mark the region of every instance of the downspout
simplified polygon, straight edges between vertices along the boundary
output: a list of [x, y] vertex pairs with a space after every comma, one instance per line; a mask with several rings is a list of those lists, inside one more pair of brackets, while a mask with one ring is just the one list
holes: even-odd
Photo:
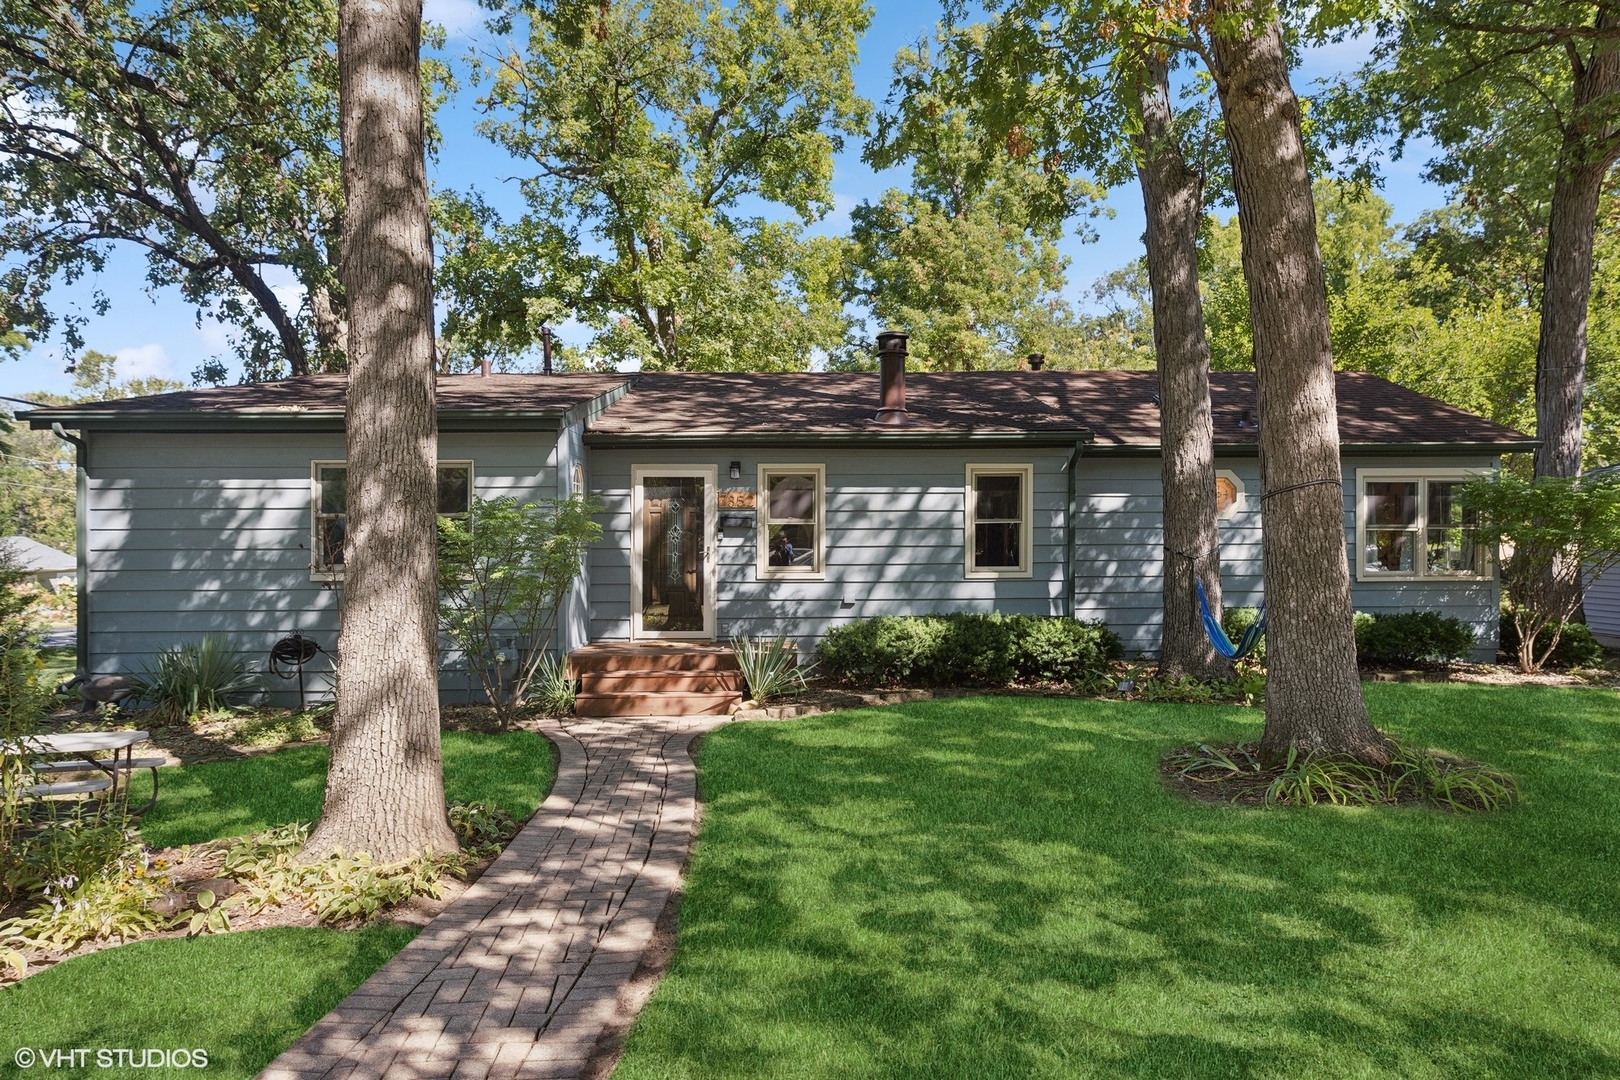
[[1064, 568], [1065, 610], [1068, 618], [1075, 618], [1075, 556], [1077, 500], [1076, 466], [1083, 452], [1084, 444], [1077, 441], [1065, 466], [1067, 477], [1067, 509], [1065, 523]]
[[82, 437], [67, 433], [60, 423], [52, 423], [52, 434], [75, 447], [76, 477], [76, 572], [77, 578], [76, 601], [76, 669], [79, 674], [90, 675], [89, 627], [90, 583], [87, 552], [89, 541], [87, 468], [89, 464], [88, 444]]

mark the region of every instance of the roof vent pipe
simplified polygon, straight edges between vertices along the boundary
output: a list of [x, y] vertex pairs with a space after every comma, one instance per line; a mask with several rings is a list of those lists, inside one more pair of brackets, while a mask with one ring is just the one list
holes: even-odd
[[490, 359], [485, 358], [480, 361], [480, 368], [479, 373], [482, 378], [490, 378], [492, 369], [492, 363]]
[[1039, 371], [1044, 367], [1046, 360], [1045, 354], [1036, 352], [1028, 354], [1027, 358], [1028, 366], [1031, 371]]
[[877, 335], [877, 347], [881, 385], [881, 406], [874, 419], [876, 423], [892, 426], [906, 425], [910, 422], [905, 403], [905, 362], [907, 355], [907, 334], [899, 332], [885, 332]]

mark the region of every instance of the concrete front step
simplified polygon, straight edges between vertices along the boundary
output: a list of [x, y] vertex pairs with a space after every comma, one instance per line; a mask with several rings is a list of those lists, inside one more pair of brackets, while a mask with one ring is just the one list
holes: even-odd
[[575, 714], [582, 717], [685, 716], [692, 715], [726, 715], [741, 699], [741, 692], [668, 692], [594, 693], [581, 691], [576, 697]]

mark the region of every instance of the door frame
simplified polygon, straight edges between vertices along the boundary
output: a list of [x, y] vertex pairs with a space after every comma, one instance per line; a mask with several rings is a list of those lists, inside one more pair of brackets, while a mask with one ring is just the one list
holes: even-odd
[[[671, 465], [632, 465], [631, 491], [630, 640], [714, 640], [716, 631], [716, 544], [718, 465], [675, 464]], [[703, 629], [699, 631], [647, 631], [642, 629], [644, 520], [644, 481], [646, 477], [694, 477], [705, 481], [703, 514], [705, 545], [702, 553], [703, 579], [702, 599]]]

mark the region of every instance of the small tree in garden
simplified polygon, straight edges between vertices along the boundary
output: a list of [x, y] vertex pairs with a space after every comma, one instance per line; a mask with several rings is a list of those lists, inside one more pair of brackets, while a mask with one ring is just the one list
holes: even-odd
[[[1540, 477], [1530, 482], [1503, 471], [1468, 484], [1463, 493], [1463, 504], [1477, 516], [1479, 540], [1500, 544], [1502, 581], [1513, 608], [1513, 620], [1519, 634], [1518, 661], [1523, 672], [1538, 672], [1551, 656], [1581, 597], [1580, 590], [1573, 587], [1580, 572], [1599, 574], [1620, 562], [1620, 474], [1580, 478]], [[1542, 586], [1556, 573], [1562, 577], [1561, 588], [1549, 590]]]
[[[48, 689], [41, 682], [42, 667], [37, 651], [37, 629], [28, 612], [30, 598], [23, 586], [30, 582], [30, 574], [20, 566], [10, 546], [0, 544], [0, 869], [12, 866], [18, 831], [28, 818], [29, 802], [24, 789], [38, 780], [28, 765], [29, 754], [24, 739], [34, 733], [48, 699]], [[0, 875], [0, 902], [8, 898], [8, 875]]]
[[440, 518], [440, 628], [465, 655], [504, 728], [509, 725], [516, 707], [522, 702], [548, 650], [561, 602], [579, 573], [587, 546], [601, 536], [601, 528], [591, 517], [602, 508], [599, 500], [577, 496], [567, 499], [524, 503], [512, 498], [477, 499], [467, 520]]

